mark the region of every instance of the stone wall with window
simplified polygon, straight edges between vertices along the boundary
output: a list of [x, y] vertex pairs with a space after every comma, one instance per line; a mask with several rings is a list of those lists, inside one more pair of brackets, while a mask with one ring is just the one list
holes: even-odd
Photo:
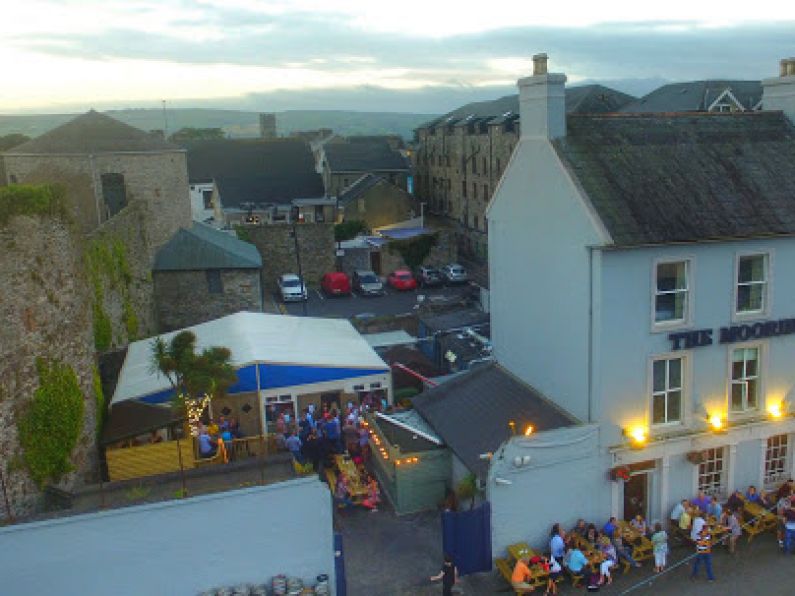
[[169, 331], [197, 324], [241, 311], [262, 311], [262, 295], [259, 269], [229, 269], [225, 270], [181, 271], [158, 271], [153, 274], [158, 327], [162, 331]]

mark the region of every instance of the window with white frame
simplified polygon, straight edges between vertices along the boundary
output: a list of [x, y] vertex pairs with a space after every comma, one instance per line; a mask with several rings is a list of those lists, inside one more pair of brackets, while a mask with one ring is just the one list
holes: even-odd
[[723, 485], [725, 464], [724, 457], [724, 447], [707, 449], [703, 453], [703, 461], [699, 464], [698, 477], [698, 490], [710, 496], [715, 495], [722, 499], [725, 495], [724, 484]]
[[731, 375], [730, 408], [732, 412], [742, 412], [748, 410], [756, 409], [758, 405], [759, 385], [759, 347], [745, 347], [732, 350]]
[[742, 256], [738, 257], [737, 273], [736, 314], [761, 313], [765, 311], [767, 299], [768, 257], [764, 254]]
[[764, 482], [766, 487], [771, 487], [776, 485], [788, 478], [787, 465], [788, 437], [786, 434], [770, 436], [767, 440], [765, 459], [765, 469]]
[[657, 262], [655, 274], [655, 305], [654, 319], [657, 324], [684, 322], [687, 318], [689, 286], [688, 279], [689, 261]]
[[675, 422], [681, 422], [682, 408], [682, 386], [683, 358], [668, 358], [654, 361], [652, 365], [652, 424], [663, 424]]

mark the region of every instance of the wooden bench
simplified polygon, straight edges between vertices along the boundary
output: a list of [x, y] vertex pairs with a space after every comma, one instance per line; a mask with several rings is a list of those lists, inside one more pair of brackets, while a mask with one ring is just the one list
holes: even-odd
[[[507, 559], [499, 558], [495, 560], [495, 564], [498, 570], [505, 581], [512, 587], [512, 569], [510, 563]], [[514, 591], [517, 596], [521, 592]]]
[[298, 476], [303, 476], [311, 474], [315, 471], [311, 462], [307, 462], [302, 464], [293, 458], [292, 462], [294, 471]]

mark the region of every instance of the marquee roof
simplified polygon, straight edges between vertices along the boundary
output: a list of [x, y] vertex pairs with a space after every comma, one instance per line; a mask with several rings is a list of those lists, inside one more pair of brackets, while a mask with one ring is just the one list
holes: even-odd
[[[197, 351], [214, 346], [230, 348], [232, 363], [238, 371], [240, 391], [256, 390], [256, 386], [248, 387], [255, 379], [254, 365], [259, 366], [260, 386], [283, 386], [387, 373], [389, 368], [347, 320], [290, 316], [248, 312], [241, 312], [187, 328], [195, 334]], [[163, 394], [171, 389], [168, 380], [158, 372], [152, 372], [151, 349], [153, 338], [131, 342], [111, 404], [115, 404], [126, 400], [158, 397], [152, 401], [164, 401]], [[183, 329], [161, 335], [167, 342]], [[234, 386], [229, 392], [236, 392]]]

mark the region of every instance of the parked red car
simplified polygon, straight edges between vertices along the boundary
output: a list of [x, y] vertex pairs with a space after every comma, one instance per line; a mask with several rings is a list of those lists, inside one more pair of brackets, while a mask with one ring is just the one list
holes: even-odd
[[331, 272], [323, 275], [321, 279], [321, 289], [328, 295], [338, 296], [351, 294], [351, 285], [349, 277], [344, 272]]
[[408, 269], [398, 269], [389, 274], [387, 281], [389, 285], [395, 289], [400, 291], [413, 290], [417, 288], [417, 281]]

